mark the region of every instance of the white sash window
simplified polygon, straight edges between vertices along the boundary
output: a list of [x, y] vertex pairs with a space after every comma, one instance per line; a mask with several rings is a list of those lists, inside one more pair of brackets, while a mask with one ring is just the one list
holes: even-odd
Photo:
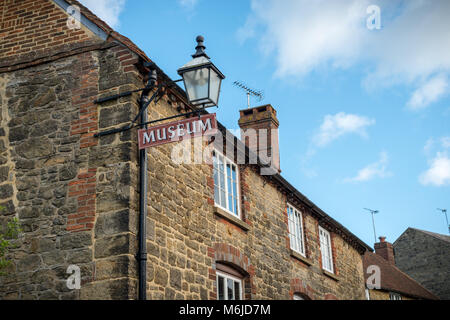
[[218, 152], [213, 150], [214, 184], [214, 194], [215, 204], [230, 213], [239, 218], [240, 218], [239, 197], [238, 167], [230, 160]]
[[319, 226], [320, 250], [321, 248], [322, 265], [323, 269], [329, 272], [333, 273], [333, 262], [332, 251], [330, 233], [326, 230]]
[[305, 257], [304, 233], [303, 228], [303, 221], [301, 212], [289, 204], [287, 206], [288, 222], [290, 241], [290, 245], [291, 249], [299, 253]]

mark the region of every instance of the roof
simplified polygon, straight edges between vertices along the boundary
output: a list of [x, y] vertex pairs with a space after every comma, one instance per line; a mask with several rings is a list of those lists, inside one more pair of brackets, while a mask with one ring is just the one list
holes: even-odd
[[[413, 298], [437, 300], [440, 299], [394, 265], [390, 263], [378, 254], [371, 252], [366, 252], [363, 257], [363, 265], [365, 271], [371, 265], [375, 265], [380, 268], [381, 278], [381, 289], [384, 290], [400, 293]], [[364, 272], [366, 282], [370, 275], [366, 272]]]
[[431, 232], [429, 231], [422, 230], [413, 228], [407, 228], [409, 229], [417, 231], [433, 237], [446, 242], [450, 243], [450, 236], [445, 235]]
[[[358, 247], [358, 251], [362, 254], [365, 250], [374, 251], [371, 247], [366, 244], [347, 229], [327, 214], [301, 193], [279, 174], [277, 172], [271, 179], [282, 187], [287, 192], [310, 208], [315, 215], [319, 217], [319, 220], [337, 228], [341, 236], [342, 236], [354, 246]], [[76, 5], [80, 7], [81, 14], [85, 16], [90, 21], [96, 25], [105, 32], [108, 36], [106, 41], [111, 41], [110, 37], [124, 45], [143, 59], [143, 61], [152, 61], [143, 51], [128, 38], [115, 31], [105, 22], [99, 18], [86, 7], [76, 0], [64, 0], [71, 5]], [[174, 89], [185, 98], [186, 96], [185, 92], [177, 85], [175, 85]], [[163, 77], [168, 80], [172, 81], [162, 70], [157, 67]], [[218, 123], [222, 130], [227, 130], [224, 126]], [[245, 145], [244, 147], [247, 153], [251, 152]], [[235, 137], [239, 142], [241, 141]]]

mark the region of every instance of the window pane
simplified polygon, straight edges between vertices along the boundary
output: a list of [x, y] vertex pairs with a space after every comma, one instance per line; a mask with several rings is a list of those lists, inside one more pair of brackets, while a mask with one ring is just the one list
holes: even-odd
[[235, 300], [239, 300], [241, 299], [240, 286], [240, 282], [235, 281]]
[[226, 208], [226, 200], [224, 188], [223, 190], [222, 188], [220, 192], [221, 196], [221, 200], [220, 205], [224, 208]]
[[218, 291], [218, 299], [221, 300], [225, 300], [224, 291], [224, 278], [220, 276], [218, 276], [218, 281], [217, 285]]
[[227, 300], [235, 300], [234, 297], [234, 289], [233, 291], [234, 285], [234, 281], [231, 279], [227, 279]]
[[215, 203], [220, 204], [219, 194], [219, 190], [216, 185], [214, 188], [214, 195]]

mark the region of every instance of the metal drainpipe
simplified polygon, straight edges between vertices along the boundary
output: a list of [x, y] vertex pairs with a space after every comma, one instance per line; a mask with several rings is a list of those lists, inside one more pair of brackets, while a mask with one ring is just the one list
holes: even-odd
[[[147, 300], [146, 289], [147, 279], [146, 281], [147, 259], [146, 233], [147, 217], [147, 196], [148, 192], [147, 188], [148, 182], [147, 166], [148, 164], [147, 149], [143, 149], [139, 151], [140, 177], [140, 196], [139, 204], [140, 202], [139, 223], [139, 251], [138, 255], [139, 265], [139, 300]], [[150, 75], [149, 84], [142, 93], [140, 101], [140, 105], [141, 109], [147, 105], [149, 100], [148, 94], [154, 86], [156, 82], [156, 70], [151, 70]], [[148, 113], [146, 109], [140, 116], [141, 124], [148, 122]], [[142, 128], [147, 128], [147, 124], [140, 127]]]

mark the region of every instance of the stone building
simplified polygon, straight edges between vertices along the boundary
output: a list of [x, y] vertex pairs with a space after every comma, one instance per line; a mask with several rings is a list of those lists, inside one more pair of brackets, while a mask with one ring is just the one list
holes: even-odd
[[[151, 59], [128, 39], [113, 30], [75, 0], [3, 0], [0, 5], [0, 122], [0, 204], [6, 208], [0, 215], [2, 224], [15, 215], [20, 219], [23, 231], [10, 255], [13, 262], [7, 271], [9, 275], [0, 278], [0, 299], [137, 299], [139, 275], [136, 259], [139, 216], [138, 146], [136, 129], [96, 138], [95, 133], [129, 124], [138, 113], [140, 92], [135, 92], [112, 101], [93, 103], [98, 99], [144, 87], [149, 70], [143, 65]], [[372, 249], [309, 200], [277, 172], [262, 176], [263, 163], [237, 164], [234, 160], [240, 151], [247, 159], [256, 151], [249, 141], [246, 146], [219, 124], [226, 146], [235, 145], [231, 150], [217, 148], [208, 155], [210, 162], [196, 164], [174, 163], [172, 156], [177, 143], [148, 148], [148, 162], [147, 271], [147, 299], [216, 299], [220, 298], [267, 299], [365, 299], [362, 254]], [[174, 115], [191, 110], [183, 91], [158, 68], [158, 82], [164, 84], [165, 91], [156, 104], [149, 105], [148, 114], [150, 120]], [[241, 111], [240, 124], [242, 128], [267, 128], [272, 137], [267, 154], [279, 170], [276, 110], [270, 105]], [[69, 265], [79, 266], [81, 273], [81, 289], [69, 289], [67, 284]], [[71, 4], [81, 8], [79, 29], [67, 13]], [[201, 141], [202, 148], [220, 145], [220, 138], [213, 143]], [[227, 182], [231, 189], [222, 188], [220, 181]]]
[[397, 261], [392, 244], [386, 241], [384, 237], [379, 237], [380, 242], [375, 243], [375, 253], [367, 251], [364, 255], [363, 260], [366, 282], [368, 284], [376, 285], [374, 276], [377, 272], [379, 276], [379, 282], [378, 287], [368, 287], [366, 290], [366, 298], [370, 300], [432, 300], [440, 299], [439, 298], [405, 273], [396, 266]]
[[450, 236], [435, 233], [412, 228], [408, 228], [393, 244], [393, 248], [395, 253], [395, 262], [397, 267], [410, 276], [441, 299], [450, 299]]

